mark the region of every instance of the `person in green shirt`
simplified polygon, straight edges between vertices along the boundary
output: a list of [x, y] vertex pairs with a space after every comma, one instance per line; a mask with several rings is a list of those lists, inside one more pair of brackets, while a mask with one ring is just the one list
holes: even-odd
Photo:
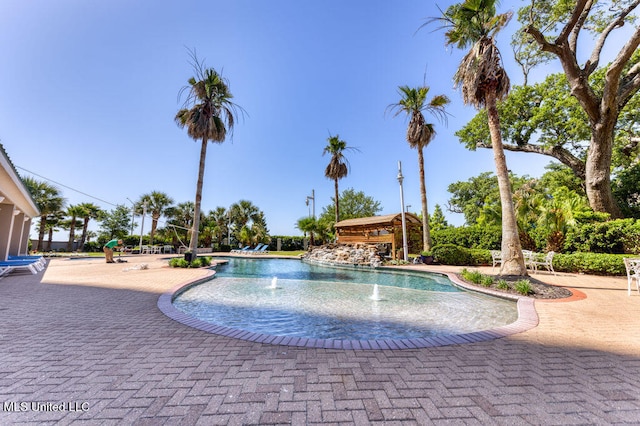
[[105, 252], [106, 263], [115, 263], [114, 259], [113, 258], [113, 254], [114, 248], [120, 248], [124, 242], [120, 239], [113, 239], [106, 243], [103, 248], [104, 254]]

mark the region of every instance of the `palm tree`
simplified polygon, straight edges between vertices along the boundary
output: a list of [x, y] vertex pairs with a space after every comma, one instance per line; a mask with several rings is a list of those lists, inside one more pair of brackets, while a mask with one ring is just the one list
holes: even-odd
[[390, 105], [390, 108], [396, 110], [396, 116], [403, 112], [411, 117], [408, 127], [406, 137], [410, 147], [416, 149], [418, 153], [419, 173], [422, 213], [423, 237], [423, 251], [431, 251], [431, 242], [426, 190], [423, 149], [432, 141], [436, 134], [433, 124], [427, 123], [422, 112], [427, 111], [431, 113], [440, 119], [446, 119], [444, 108], [450, 101], [445, 95], [436, 95], [427, 104], [427, 98], [430, 88], [427, 86], [421, 86], [417, 88], [412, 88], [408, 86], [400, 86], [398, 91], [401, 96], [401, 100], [396, 104]]
[[495, 43], [495, 36], [510, 20], [512, 13], [496, 14], [496, 0], [467, 0], [461, 3], [450, 6], [438, 20], [444, 22], [446, 45], [454, 45], [461, 49], [471, 48], [463, 58], [454, 76], [455, 87], [461, 87], [463, 103], [486, 109], [499, 187], [502, 213], [502, 250], [503, 262], [501, 272], [508, 275], [527, 275], [519, 237], [508, 171], [502, 142], [499, 117], [496, 105], [498, 100], [506, 97], [510, 87], [509, 79], [502, 65], [500, 53]]
[[81, 238], [80, 247], [83, 248], [88, 236], [88, 224], [91, 219], [99, 219], [103, 212], [99, 207], [92, 203], [86, 202], [88, 203], [82, 203], [78, 205], [83, 210], [83, 214], [81, 216], [83, 220], [83, 229]]
[[48, 227], [47, 223], [49, 216], [64, 210], [65, 200], [61, 195], [59, 189], [45, 182], [37, 180], [31, 177], [26, 177], [22, 179], [40, 212], [39, 232], [37, 245], [32, 249], [37, 250], [42, 250], [43, 246], [44, 237]]
[[234, 230], [234, 234], [238, 240], [238, 241], [245, 242], [239, 233], [248, 231], [243, 231], [244, 227], [249, 227], [249, 222], [255, 223], [258, 220], [261, 213], [260, 209], [250, 201], [246, 200], [240, 200], [240, 201], [230, 206], [230, 213], [231, 221], [233, 224]]
[[309, 243], [312, 248], [315, 244], [315, 233], [318, 232], [319, 225], [317, 219], [311, 216], [306, 216], [301, 218], [297, 221], [296, 228], [300, 229], [304, 234], [309, 236]]
[[153, 245], [154, 236], [156, 231], [159, 218], [164, 214], [165, 210], [173, 204], [174, 200], [165, 193], [158, 191], [152, 191], [151, 193], [142, 195], [136, 205], [138, 207], [146, 203], [147, 207], [147, 211], [151, 211], [152, 220], [149, 245]]
[[198, 177], [197, 182], [194, 209], [193, 231], [191, 237], [189, 248], [192, 253], [196, 253], [198, 241], [198, 234], [207, 146], [209, 141], [221, 144], [226, 139], [227, 131], [232, 131], [234, 126], [238, 107], [231, 101], [233, 97], [229, 89], [227, 80], [213, 68], [205, 68], [203, 64], [198, 61], [194, 51], [192, 55], [194, 70], [196, 75], [188, 80], [188, 85], [183, 88], [180, 93], [187, 90], [188, 94], [185, 103], [186, 107], [179, 110], [174, 119], [181, 128], [187, 128], [188, 135], [195, 140], [201, 140], [201, 146]]
[[75, 238], [75, 229], [78, 224], [77, 221], [77, 217], [84, 217], [85, 211], [83, 207], [79, 205], [70, 205], [66, 211], [66, 215], [70, 217], [69, 224], [69, 237], [67, 245], [67, 251], [71, 252], [73, 249], [73, 242]]
[[215, 224], [215, 228], [216, 232], [215, 236], [217, 244], [220, 246], [222, 243], [224, 238], [228, 236], [229, 226], [229, 221], [230, 215], [228, 211], [223, 207], [218, 207], [214, 210], [209, 212], [208, 217], [209, 221]]
[[[49, 214], [44, 220], [45, 226], [45, 230], [48, 235], [47, 246], [41, 251], [51, 251], [51, 249], [53, 238], [53, 233], [59, 230], [58, 228], [62, 225], [65, 214], [63, 210], [58, 210]], [[42, 218], [41, 220], [41, 228], [42, 226]]]
[[335, 223], [339, 222], [339, 190], [338, 181], [348, 175], [349, 167], [348, 161], [343, 153], [347, 150], [357, 150], [356, 148], [348, 147], [345, 141], [339, 139], [339, 135], [337, 135], [327, 138], [328, 144], [323, 151], [323, 157], [326, 153], [331, 155], [330, 161], [325, 170], [325, 177], [334, 180], [335, 202]]

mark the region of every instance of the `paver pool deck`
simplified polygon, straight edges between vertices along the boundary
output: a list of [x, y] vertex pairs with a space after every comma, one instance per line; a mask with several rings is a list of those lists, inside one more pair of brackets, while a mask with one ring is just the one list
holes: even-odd
[[[634, 290], [628, 297], [626, 277], [604, 277], [570, 274], [535, 274], [538, 280], [579, 290], [587, 296], [569, 301], [535, 301], [539, 326], [492, 341], [416, 349], [359, 351], [272, 345], [230, 338], [194, 329], [168, 318], [157, 307], [159, 296], [179, 285], [205, 277], [209, 270], [168, 269], [164, 256], [130, 256], [127, 263], [106, 264], [103, 260], [51, 259], [46, 270], [35, 275], [13, 272], [0, 280], [0, 424], [318, 424], [640, 424], [640, 295]], [[461, 268], [422, 265], [411, 267], [438, 272], [454, 272]]]

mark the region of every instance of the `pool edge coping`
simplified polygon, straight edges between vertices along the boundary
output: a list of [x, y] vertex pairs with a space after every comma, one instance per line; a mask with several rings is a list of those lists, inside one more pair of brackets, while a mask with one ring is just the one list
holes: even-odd
[[444, 335], [420, 338], [400, 339], [355, 340], [335, 339], [319, 339], [272, 335], [240, 329], [209, 323], [190, 316], [174, 307], [173, 300], [186, 290], [209, 280], [216, 274], [212, 269], [206, 276], [179, 285], [159, 296], [157, 304], [158, 309], [166, 316], [173, 320], [189, 327], [213, 334], [257, 343], [296, 347], [347, 350], [396, 350], [419, 349], [491, 341], [530, 330], [538, 325], [539, 319], [535, 306], [535, 299], [529, 297], [506, 294], [488, 289], [484, 289], [470, 286], [459, 279], [456, 274], [448, 272], [423, 271], [447, 276], [454, 284], [467, 290], [516, 301], [518, 317], [513, 323], [489, 329], [459, 334]]

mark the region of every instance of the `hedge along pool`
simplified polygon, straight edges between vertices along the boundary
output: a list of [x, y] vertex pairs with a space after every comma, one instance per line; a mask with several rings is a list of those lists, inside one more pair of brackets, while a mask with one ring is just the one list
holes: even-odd
[[247, 259], [231, 257], [227, 263], [216, 266], [216, 276], [207, 282], [187, 288], [173, 299], [173, 306], [186, 315], [208, 323], [264, 335], [316, 339], [361, 341], [390, 339], [395, 340], [424, 338], [471, 333], [512, 324], [518, 317], [517, 302], [459, 289], [445, 276], [437, 274], [378, 269], [321, 266], [292, 259]]

